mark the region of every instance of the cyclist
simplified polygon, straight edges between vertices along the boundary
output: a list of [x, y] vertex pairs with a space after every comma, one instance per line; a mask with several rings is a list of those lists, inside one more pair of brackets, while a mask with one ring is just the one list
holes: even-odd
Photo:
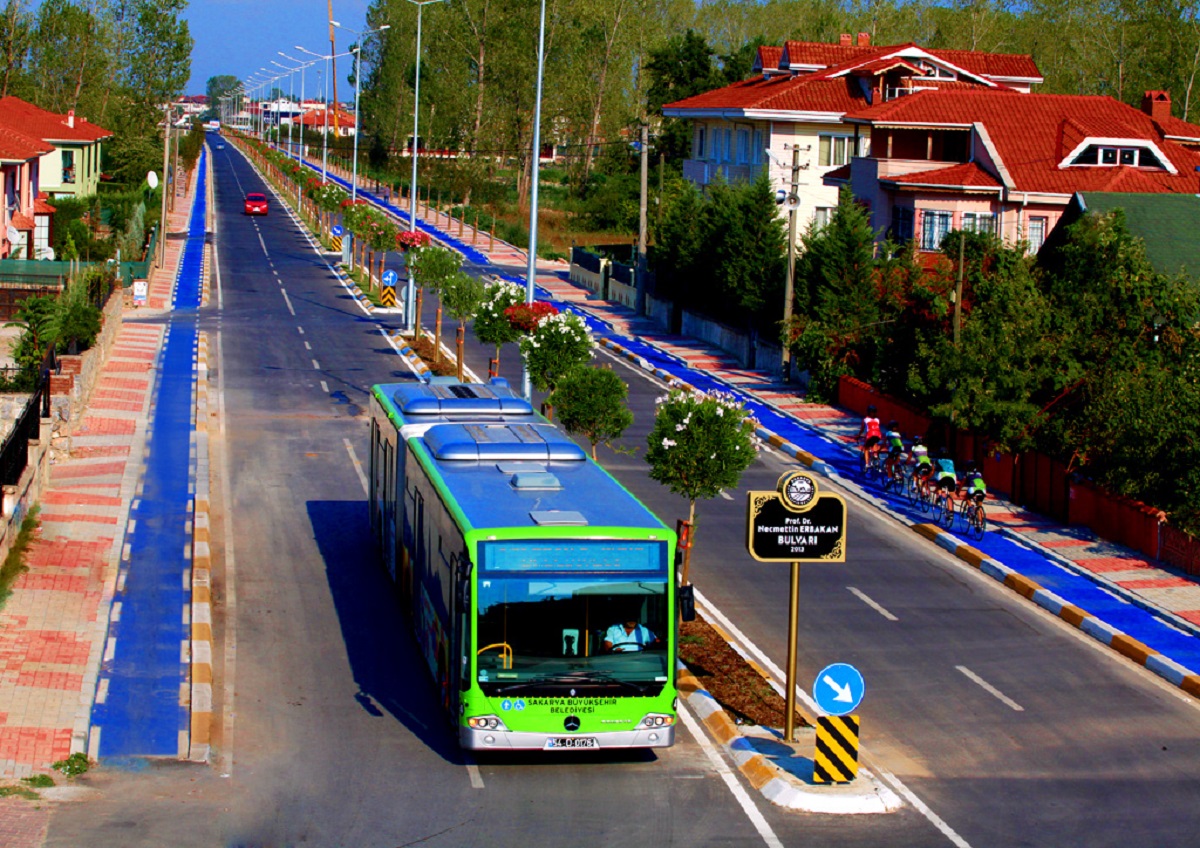
[[882, 430], [875, 405], [868, 405], [857, 439], [862, 442], [862, 457], [864, 469], [869, 467], [871, 455], [877, 451], [876, 447], [882, 439]]
[[934, 478], [936, 487], [940, 497], [952, 498], [958, 489], [958, 481], [953, 460], [950, 457], [946, 447], [938, 448], [937, 458], [934, 463]]
[[887, 429], [883, 437], [888, 453], [885, 463], [885, 478], [893, 475], [900, 464], [904, 453], [904, 444], [902, 435], [899, 430], [899, 423], [895, 419], [888, 422]]
[[933, 461], [924, 442], [923, 436], [918, 434], [913, 439], [909, 454], [913, 473], [922, 488], [926, 485], [933, 472]]
[[962, 491], [960, 496], [963, 501], [970, 499], [981, 505], [986, 496], [986, 484], [982, 474], [977, 468], [973, 461], [968, 461], [965, 465], [964, 475], [960, 483]]

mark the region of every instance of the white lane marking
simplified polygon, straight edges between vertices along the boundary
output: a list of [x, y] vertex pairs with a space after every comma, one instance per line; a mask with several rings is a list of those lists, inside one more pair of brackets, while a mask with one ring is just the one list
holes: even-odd
[[719, 493], [725, 500], [733, 501], [734, 497], [724, 490], [720, 490]]
[[469, 763], [466, 767], [472, 788], [479, 789], [484, 789], [484, 783], [477, 764]]
[[263, 251], [265, 255], [269, 256], [269, 252], [266, 246], [260, 230], [258, 230], [257, 222], [255, 223], [256, 233]]
[[[751, 641], [718, 609], [706, 599], [700, 591], [696, 589], [695, 594], [697, 602], [703, 609], [706, 615], [714, 619], [732, 635], [734, 639], [766, 669], [772, 674], [773, 678], [770, 682], [782, 693], [783, 687], [778, 685], [777, 681], [787, 679], [781, 668]], [[889, 783], [896, 792], [909, 800], [917, 810], [958, 848], [970, 848], [969, 844], [942, 820], [896, 777], [873, 763], [876, 773], [886, 775]], [[804, 689], [798, 685], [795, 696], [808, 707], [813, 713], [822, 714], [822, 712]]]
[[1015, 711], [1023, 711], [1023, 707], [1005, 695], [999, 690], [990, 684], [966, 667], [961, 665], [955, 666], [955, 669], [974, 682], [990, 694]]
[[314, 370], [320, 370], [321, 367], [318, 361], [315, 358], [311, 360]]
[[97, 704], [102, 704], [106, 703], [108, 693], [109, 689], [110, 679], [106, 677], [102, 677], [99, 681], [95, 700]]
[[108, 663], [114, 659], [115, 655], [116, 636], [109, 636], [106, 641], [106, 645], [103, 657], [103, 662]]
[[325, 380], [320, 381], [320, 385], [323, 391], [328, 394], [329, 392], [329, 388]]
[[349, 438], [344, 438], [343, 441], [359, 479], [365, 494], [369, 492], [368, 480], [362, 468], [362, 464], [357, 457], [352, 444]]
[[304, 335], [305, 331], [303, 327], [301, 326], [297, 326], [297, 329], [300, 335]]
[[678, 714], [690, 733], [700, 746], [715, 769], [765, 843], [773, 848], [783, 848], [783, 844], [774, 832], [727, 763], [720, 755], [708, 738], [706, 733], [684, 704], [680, 702]]
[[288, 309], [291, 315], [295, 317], [296, 313], [295, 310], [285, 289], [281, 288], [281, 293], [283, 296]]
[[120, 601], [113, 602], [110, 614], [110, 620], [113, 622], [119, 622], [121, 615], [123, 603]]
[[305, 349], [311, 351], [312, 347], [310, 343], [306, 341], [304, 343]]
[[847, 590], [877, 612], [886, 619], [893, 622], [898, 621], [897, 617], [881, 605], [868, 596], [860, 590], [852, 586], [848, 586]]

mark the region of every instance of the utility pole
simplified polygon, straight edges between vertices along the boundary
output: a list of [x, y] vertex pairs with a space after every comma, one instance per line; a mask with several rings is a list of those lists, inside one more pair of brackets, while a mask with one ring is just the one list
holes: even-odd
[[171, 106], [169, 102], [164, 108], [164, 140], [162, 178], [159, 183], [162, 189], [160, 219], [157, 248], [157, 265], [161, 268], [165, 263], [165, 256], [168, 216], [167, 204], [170, 133], [171, 126], [170, 119]]
[[[800, 204], [799, 195], [800, 151], [798, 146], [792, 145], [791, 185], [785, 202], [788, 212], [787, 275], [785, 285], [784, 320], [785, 333], [790, 326], [793, 311], [797, 214]], [[790, 343], [784, 342], [782, 352], [782, 380], [787, 383], [790, 378], [791, 362]]]
[[645, 311], [645, 300], [646, 294], [644, 277], [647, 272], [647, 241], [648, 183], [648, 124], [642, 123], [640, 130], [640, 186], [638, 250], [635, 282], [636, 286], [635, 313], [641, 316]]
[[[338, 102], [337, 95], [336, 49], [335, 42], [335, 28], [333, 22], [333, 15], [332, 0], [328, 0], [329, 35], [331, 48], [330, 52], [332, 88], [332, 94], [334, 106], [334, 127], [335, 137], [340, 135]], [[328, 118], [326, 118], [325, 130], [328, 135]], [[325, 106], [328, 110], [328, 101]], [[355, 132], [359, 130], [356, 125]]]

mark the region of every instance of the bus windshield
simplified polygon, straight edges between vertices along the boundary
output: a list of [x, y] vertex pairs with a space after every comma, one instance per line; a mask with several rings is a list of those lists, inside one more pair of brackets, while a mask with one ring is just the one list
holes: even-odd
[[488, 695], [645, 696], [658, 694], [669, 679], [667, 585], [665, 573], [639, 575], [630, 573], [608, 576], [485, 572], [479, 575], [476, 666], [478, 686]]

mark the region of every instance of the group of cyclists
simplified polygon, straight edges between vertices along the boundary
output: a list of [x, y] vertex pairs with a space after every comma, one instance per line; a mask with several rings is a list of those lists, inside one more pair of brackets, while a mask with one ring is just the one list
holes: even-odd
[[961, 478], [946, 448], [941, 446], [932, 457], [921, 435], [915, 435], [907, 449], [897, 421], [889, 421], [885, 430], [878, 417], [876, 407], [870, 405], [863, 419], [857, 439], [861, 444], [863, 469], [879, 467], [885, 480], [911, 479], [916, 494], [928, 494], [929, 498], [945, 504], [945, 512], [952, 518], [955, 500], [981, 512], [987, 490], [983, 476], [973, 461], [965, 462]]

